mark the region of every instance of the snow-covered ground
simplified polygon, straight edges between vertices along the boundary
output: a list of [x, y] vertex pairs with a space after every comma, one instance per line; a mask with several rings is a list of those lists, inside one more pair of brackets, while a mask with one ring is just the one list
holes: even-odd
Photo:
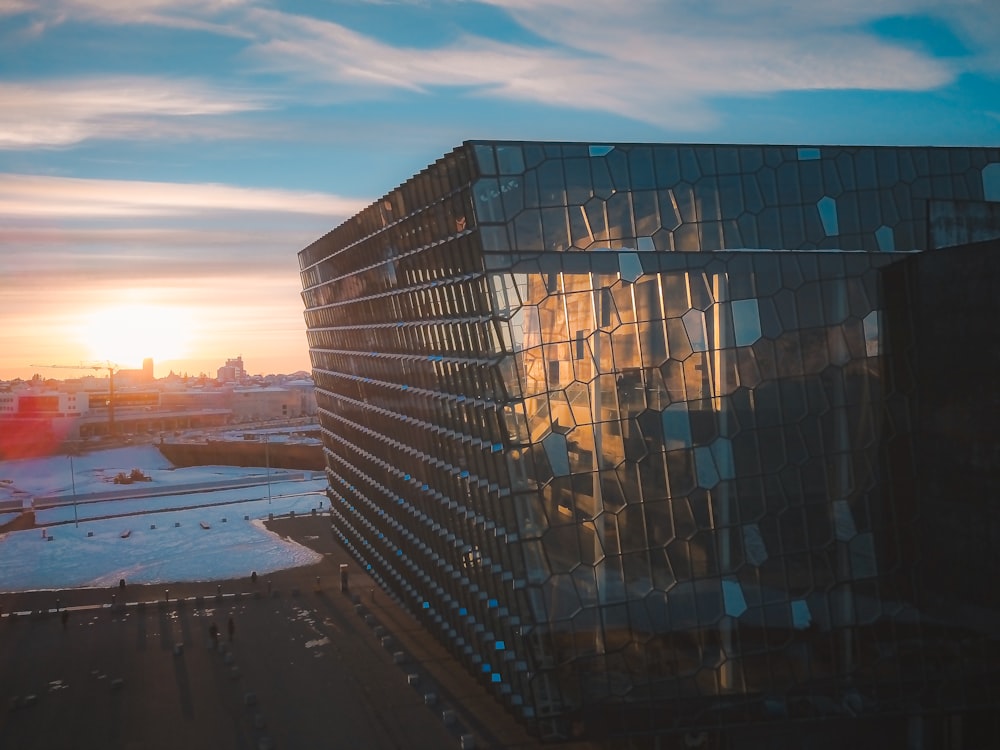
[[[174, 468], [154, 446], [133, 446], [73, 457], [61, 456], [0, 462], [0, 525], [18, 515], [8, 507], [35, 507], [36, 529], [0, 534], [0, 592], [114, 585], [122, 578], [136, 584], [224, 579], [312, 564], [322, 558], [318, 553], [265, 530], [262, 521], [271, 514], [323, 512], [328, 506], [323, 475], [304, 471], [220, 466]], [[113, 484], [115, 475], [138, 468], [153, 481], [127, 485]], [[113, 499], [79, 503], [80, 498], [112, 492]], [[153, 491], [168, 493], [147, 497], [133, 496]]]

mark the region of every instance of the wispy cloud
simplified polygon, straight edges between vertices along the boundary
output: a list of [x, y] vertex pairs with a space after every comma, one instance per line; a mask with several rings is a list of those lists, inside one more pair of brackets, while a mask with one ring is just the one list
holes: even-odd
[[253, 4], [253, 0], [0, 0], [0, 15], [33, 14], [47, 21], [69, 19], [97, 22], [112, 25], [141, 24], [208, 32], [228, 36], [241, 36], [245, 32], [231, 22], [232, 13]]
[[5, 279], [50, 284], [56, 276], [66, 279], [117, 279], [194, 274], [238, 276], [249, 271], [280, 268], [293, 281], [295, 277], [295, 256], [298, 250], [363, 207], [360, 201], [322, 193], [244, 188], [213, 184], [184, 184], [64, 178], [0, 173], [0, 235]]
[[178, 130], [197, 133], [206, 119], [268, 108], [272, 104], [265, 95], [215, 87], [199, 82], [160, 77], [121, 76], [117, 77], [51, 80], [35, 83], [0, 83], [0, 99], [5, 103], [0, 115], [0, 149], [13, 149], [64, 146], [95, 138], [154, 137], [163, 124], [176, 135]]
[[84, 179], [12, 174], [0, 174], [0, 217], [9, 220], [26, 217], [70, 218], [85, 217], [92, 219], [113, 217], [197, 215], [221, 211], [228, 212], [310, 214], [327, 217], [346, 217], [363, 207], [358, 201], [322, 193], [237, 187], [218, 184], [192, 184], [115, 180]]
[[[267, 10], [251, 10], [246, 17], [257, 26], [260, 41], [250, 46], [249, 54], [266, 69], [325, 81], [355, 95], [391, 89], [425, 91], [437, 88], [471, 89], [476, 95], [544, 103], [564, 107], [615, 112], [634, 119], [700, 128], [710, 117], [707, 102], [719, 95], [744, 95], [822, 89], [915, 90], [934, 88], [951, 80], [955, 73], [947, 64], [865, 32], [862, 27], [880, 14], [861, 4], [837, 12], [805, 14], [792, 3], [745, 2], [736, 13], [721, 3], [713, 15], [684, 2], [636, 2], [610, 12], [605, 3], [590, 2], [495, 0], [525, 28], [549, 45], [509, 44], [466, 34], [434, 49], [390, 45], [330, 21]], [[891, 11], [901, 3], [882, 4], [882, 13]]]
[[[799, 0], [631, 0], [612, 9], [602, 0], [451, 0], [451, 4], [486, 4], [506, 13], [532, 37], [529, 43], [500, 42], [456, 28], [449, 41], [434, 45], [389, 43], [330, 20], [283, 11], [262, 0], [10, 0], [16, 10], [30, 5], [34, 16], [85, 20], [109, 25], [148, 24], [201, 30], [246, 39], [242, 61], [250, 60], [255, 72], [279, 73], [297, 81], [320, 83], [325, 89], [298, 93], [302, 99], [391, 99], [402, 92], [426, 95], [448, 91], [467, 96], [537, 103], [561, 108], [615, 113], [642, 122], [692, 128], [706, 127], [716, 120], [713, 99], [725, 96], [758, 96], [790, 91], [846, 89], [916, 91], [933, 89], [953, 81], [962, 71], [1000, 68], [1000, 4], [971, 0], [846, 0], [834, 3], [804, 3]], [[103, 134], [135, 138], [151, 120], [175, 120], [186, 113], [153, 108], [134, 111], [106, 99], [107, 108], [69, 117], [58, 125], [45, 125], [38, 113], [47, 107], [44, 94], [37, 105], [0, 130], [0, 147], [68, 144]], [[925, 51], [876, 34], [871, 28], [878, 20], [924, 14], [946, 23], [970, 51], [962, 60], [937, 59]], [[217, 100], [248, 109], [270, 106], [259, 98], [222, 96]], [[177, 84], [163, 91], [164, 102], [185, 94], [198, 99], [199, 92]], [[447, 1], [427, 6], [427, 14], [446, 18]], [[285, 92], [292, 97], [297, 87], [290, 80]], [[176, 136], [178, 128], [155, 131]], [[334, 15], [328, 6], [314, 12]]]

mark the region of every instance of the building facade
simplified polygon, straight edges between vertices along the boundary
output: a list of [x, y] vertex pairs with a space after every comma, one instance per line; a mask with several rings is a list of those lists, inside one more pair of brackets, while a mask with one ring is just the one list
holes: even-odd
[[[997, 607], [970, 582], [961, 623], [930, 558], [945, 558], [952, 574], [973, 575], [958, 555], [963, 534], [977, 537], [981, 574], [997, 574], [998, 511], [981, 491], [996, 475], [946, 468], [928, 488], [916, 481], [935, 444], [929, 406], [939, 395], [919, 380], [929, 335], [919, 324], [926, 272], [911, 262], [932, 251], [946, 267], [955, 254], [938, 246], [986, 240], [968, 251], [995, 272], [1000, 155], [998, 148], [808, 147], [486, 142], [467, 142], [299, 253], [305, 315], [327, 464], [334, 532], [381, 585], [408, 606], [515, 713], [549, 739], [596, 735], [638, 738], [804, 718], [887, 717], [913, 735], [912, 717], [940, 723], [998, 698]], [[949, 505], [949, 487], [964, 476], [964, 511], [955, 511], [948, 548], [929, 554], [937, 509]], [[996, 309], [980, 279], [961, 277], [950, 291], [960, 309], [962, 284], [979, 285], [983, 307]], [[987, 463], [998, 442], [985, 429], [975, 444]], [[984, 419], [966, 400], [967, 417]]]

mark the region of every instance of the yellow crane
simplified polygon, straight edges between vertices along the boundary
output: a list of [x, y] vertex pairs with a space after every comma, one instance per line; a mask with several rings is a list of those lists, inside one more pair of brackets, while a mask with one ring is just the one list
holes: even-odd
[[121, 368], [117, 365], [108, 361], [103, 363], [81, 363], [77, 365], [66, 365], [60, 364], [42, 365], [32, 364], [31, 367], [58, 369], [91, 370], [98, 371], [106, 369], [108, 373], [109, 387], [109, 393], [107, 402], [108, 416], [108, 432], [109, 436], [114, 435], [115, 431], [114, 412], [114, 373]]

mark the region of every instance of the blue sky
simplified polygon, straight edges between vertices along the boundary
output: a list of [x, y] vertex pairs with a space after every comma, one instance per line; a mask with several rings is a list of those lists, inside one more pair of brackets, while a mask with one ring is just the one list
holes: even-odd
[[158, 371], [213, 372], [227, 358], [241, 353], [251, 373], [308, 369], [296, 251], [466, 139], [961, 145], [1000, 145], [1000, 1], [991, 0], [624, 0], [615, 4], [585, 0], [299, 0], [0, 0], [0, 378], [70, 375], [29, 365], [112, 359], [125, 367], [153, 355]]

